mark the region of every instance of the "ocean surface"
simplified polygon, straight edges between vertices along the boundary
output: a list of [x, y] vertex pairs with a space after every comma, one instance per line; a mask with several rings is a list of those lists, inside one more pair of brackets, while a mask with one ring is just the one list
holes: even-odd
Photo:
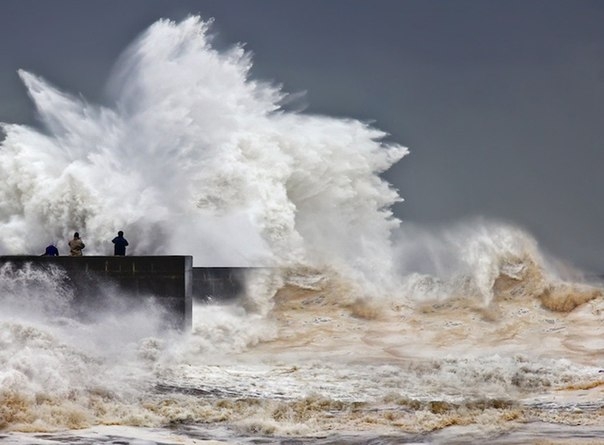
[[0, 254], [42, 253], [48, 242], [55, 242], [63, 254], [72, 231], [79, 231], [86, 245], [85, 254], [110, 254], [114, 233], [122, 229], [130, 243], [128, 254], [191, 254], [196, 266], [264, 266], [249, 272], [244, 291], [233, 301], [216, 294], [194, 304], [192, 332], [171, 332], [151, 295], [137, 308], [123, 308], [124, 296], [110, 287], [99, 297], [106, 309], [82, 319], [74, 315], [72, 289], [60, 285], [62, 270], [0, 268], [0, 444], [284, 444], [604, 444], [604, 283], [544, 254], [533, 236], [509, 223], [477, 219], [428, 228], [399, 222], [390, 211], [401, 195], [379, 176], [408, 153], [406, 148], [386, 141], [385, 134], [364, 122], [287, 110], [290, 97], [278, 85], [253, 79], [251, 57], [240, 44], [220, 51], [212, 47], [211, 22], [193, 16], [179, 23], [162, 20], [151, 26], [124, 52], [108, 82], [106, 104], [96, 105], [56, 88], [32, 73], [19, 72], [41, 118], [39, 128], [4, 123], [0, 150]]
[[[599, 443], [603, 442], [604, 372], [601, 368], [604, 345], [604, 301], [600, 288], [559, 284], [557, 302], [571, 306], [548, 308], [550, 295], [526, 293], [531, 284], [521, 278], [499, 277], [495, 284], [498, 292], [488, 308], [463, 296], [435, 303], [411, 304], [392, 295], [366, 301], [350, 294], [346, 281], [313, 270], [262, 273], [250, 279], [258, 291], [261, 282], [271, 289], [270, 309], [258, 310], [258, 302], [245, 296], [228, 303], [196, 303], [192, 333], [162, 332], [160, 316], [145, 308], [125, 314], [109, 312], [83, 324], [59, 314], [34, 320], [24, 300], [2, 302], [14, 314], [0, 322], [1, 443], [25, 444], [72, 443], [150, 444], [237, 443], [503, 443]], [[570, 309], [577, 295], [588, 301]], [[6, 296], [7, 277], [3, 277], [3, 291]]]

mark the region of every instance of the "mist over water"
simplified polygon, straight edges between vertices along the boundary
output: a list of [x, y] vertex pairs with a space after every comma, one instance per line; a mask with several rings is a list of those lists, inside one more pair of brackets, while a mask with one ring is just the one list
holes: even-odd
[[[71, 289], [60, 286], [62, 270], [1, 267], [0, 276], [0, 430], [33, 432], [119, 425], [118, 434], [142, 435], [142, 427], [162, 428], [168, 425], [229, 425], [225, 441], [258, 435], [315, 437], [332, 433], [403, 436], [444, 430], [453, 425], [470, 428], [470, 437], [496, 436], [527, 422], [598, 425], [601, 408], [591, 390], [602, 385], [598, 375], [604, 335], [604, 307], [600, 282], [588, 284], [544, 254], [530, 234], [511, 224], [476, 220], [431, 229], [397, 221], [390, 208], [402, 197], [379, 175], [407, 154], [407, 148], [384, 142], [385, 133], [361, 121], [287, 111], [282, 106], [289, 98], [279, 85], [250, 78], [251, 57], [240, 44], [222, 52], [212, 48], [211, 23], [192, 16], [178, 24], [164, 19], [152, 25], [123, 53], [107, 83], [108, 105], [102, 106], [56, 88], [35, 74], [19, 71], [39, 115], [40, 128], [3, 123], [5, 137], [0, 146], [0, 254], [40, 254], [49, 242], [55, 242], [63, 255], [72, 232], [79, 231], [86, 244], [85, 254], [110, 254], [115, 233], [123, 229], [132, 255], [166, 254], [193, 255], [195, 266], [271, 266], [250, 272], [243, 295], [228, 304], [218, 304], [220, 297], [194, 307], [193, 331], [183, 334], [168, 330], [150, 295], [137, 309], [125, 305], [125, 296], [110, 286], [98, 298], [105, 306], [83, 320], [73, 314]], [[196, 432], [184, 429], [176, 442], [187, 442]], [[168, 443], [165, 429], [152, 431], [153, 438]]]

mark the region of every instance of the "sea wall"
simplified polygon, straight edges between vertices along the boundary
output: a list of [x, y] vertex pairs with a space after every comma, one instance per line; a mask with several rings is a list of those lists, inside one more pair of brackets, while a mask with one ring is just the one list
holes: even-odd
[[193, 267], [192, 271], [193, 291], [193, 299], [200, 302], [217, 301], [224, 301], [233, 299], [241, 295], [244, 291], [246, 272], [250, 268], [232, 267]]
[[180, 329], [190, 330], [192, 321], [192, 256], [90, 256], [75, 257], [65, 256], [52, 257], [44, 256], [0, 256], [0, 267], [31, 268], [46, 269], [55, 266], [65, 271], [63, 286], [73, 289], [76, 312], [83, 318], [97, 308], [110, 304], [111, 298], [116, 297], [127, 299], [130, 303], [135, 304], [145, 298], [152, 298], [166, 310], [169, 324]]
[[98, 309], [106, 308], [116, 296], [132, 306], [139, 306], [152, 298], [167, 311], [169, 324], [183, 330], [190, 330], [192, 323], [192, 310], [193, 300], [200, 303], [230, 301], [244, 294], [246, 280], [251, 273], [261, 270], [263, 268], [235, 267], [192, 267], [192, 256], [84, 256], [80, 257], [62, 256], [53, 257], [45, 256], [0, 256], [0, 268], [5, 266], [20, 269], [30, 267], [44, 270], [57, 266], [65, 272], [61, 285], [72, 290], [74, 297], [73, 308], [75, 313], [84, 320]]

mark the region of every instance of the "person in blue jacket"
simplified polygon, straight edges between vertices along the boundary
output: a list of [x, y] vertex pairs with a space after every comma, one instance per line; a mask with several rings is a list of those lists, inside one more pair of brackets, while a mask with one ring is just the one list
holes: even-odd
[[123, 231], [118, 231], [118, 236], [113, 239], [112, 241], [114, 244], [114, 255], [119, 256], [125, 256], [126, 254], [126, 248], [129, 244], [127, 240], [123, 237]]
[[45, 252], [42, 256], [59, 256], [59, 252], [56, 246], [55, 245], [51, 243], [50, 245], [46, 247]]

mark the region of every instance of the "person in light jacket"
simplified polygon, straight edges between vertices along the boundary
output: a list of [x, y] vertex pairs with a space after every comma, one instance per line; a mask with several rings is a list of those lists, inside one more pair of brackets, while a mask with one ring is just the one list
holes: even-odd
[[81, 239], [78, 232], [75, 232], [74, 235], [73, 239], [68, 242], [68, 245], [70, 249], [70, 255], [73, 256], [82, 256], [82, 251], [85, 247], [85, 245]]

